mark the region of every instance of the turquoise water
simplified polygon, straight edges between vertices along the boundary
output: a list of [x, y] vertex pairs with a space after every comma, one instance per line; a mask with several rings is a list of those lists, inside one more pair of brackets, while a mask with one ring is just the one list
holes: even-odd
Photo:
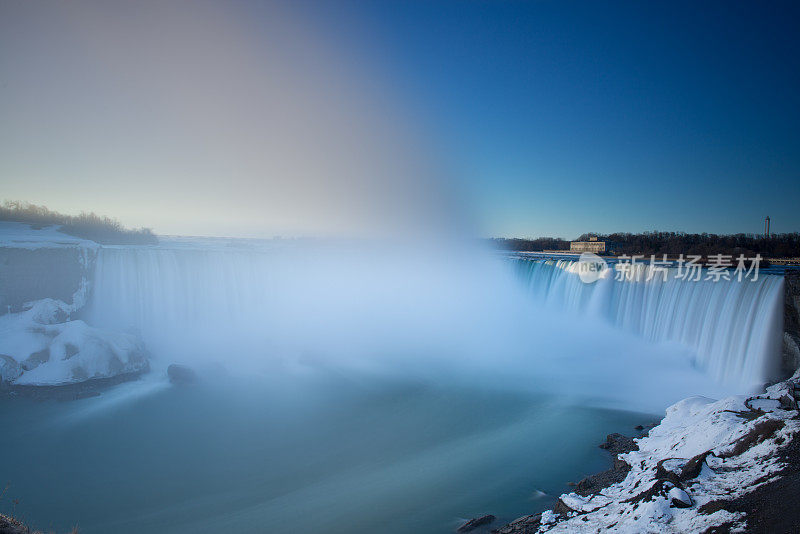
[[34, 527], [62, 532], [77, 525], [82, 533], [137, 532], [199, 533], [206, 532], [449, 532], [465, 519], [489, 512], [508, 520], [549, 507], [569, 482], [610, 466], [609, 456], [596, 446], [611, 432], [633, 433], [633, 426], [654, 419], [643, 414], [561, 405], [549, 397], [474, 386], [447, 386], [334, 372], [233, 377], [221, 374], [190, 386], [172, 386], [155, 374], [140, 382], [122, 385], [95, 398], [67, 402], [8, 399], [0, 401], [0, 426], [3, 430], [0, 481], [8, 486], [0, 502], [0, 510], [21, 516]]

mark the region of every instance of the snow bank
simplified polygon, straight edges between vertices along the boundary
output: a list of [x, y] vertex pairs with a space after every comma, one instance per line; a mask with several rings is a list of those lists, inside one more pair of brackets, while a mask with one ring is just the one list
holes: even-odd
[[80, 382], [91, 379], [115, 377], [122, 374], [140, 372], [147, 369], [148, 364], [144, 347], [140, 340], [134, 335], [104, 330], [91, 327], [81, 320], [69, 320], [76, 307], [55, 299], [44, 299], [28, 304], [26, 311], [0, 316], [0, 381], [16, 385], [60, 385]]
[[97, 242], [73, 236], [60, 232], [61, 225], [55, 225], [40, 227], [35, 227], [31, 224], [18, 222], [0, 221], [0, 247], [31, 249], [66, 247], [78, 247], [90, 249], [95, 249], [99, 247]]
[[497, 530], [501, 534], [515, 534], [541, 532], [598, 532], [608, 530], [623, 532], [699, 532], [709, 528], [725, 524], [735, 529], [747, 529], [747, 518], [744, 513], [732, 512], [708, 504], [735, 499], [779, 478], [783, 469], [787, 467], [785, 456], [780, 453], [800, 430], [800, 423], [795, 390], [800, 380], [800, 372], [791, 379], [768, 388], [764, 394], [753, 397], [736, 396], [717, 401], [699, 397], [685, 399], [668, 408], [665, 418], [644, 437], [635, 440], [639, 449], [618, 456], [632, 467], [624, 480], [587, 497], [572, 493], [562, 495], [553, 510], [521, 518]]

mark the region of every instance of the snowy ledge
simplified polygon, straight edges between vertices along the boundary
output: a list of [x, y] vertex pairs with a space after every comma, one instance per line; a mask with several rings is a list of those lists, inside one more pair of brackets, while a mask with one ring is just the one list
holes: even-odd
[[701, 397], [692, 397], [679, 402], [667, 409], [665, 418], [644, 437], [634, 440], [638, 449], [619, 455], [617, 459], [631, 467], [623, 480], [590, 494], [569, 493], [561, 495], [554, 508], [542, 513], [523, 517], [492, 531], [501, 534], [529, 534], [543, 532], [600, 532], [608, 530], [624, 532], [765, 532], [790, 531], [796, 528], [800, 510], [796, 507], [800, 482], [800, 439], [795, 439], [800, 431], [800, 414], [797, 401], [800, 391], [800, 370], [791, 379], [769, 387], [764, 394], [750, 397], [737, 396], [715, 401]]
[[131, 378], [149, 369], [146, 350], [138, 337], [127, 333], [110, 331], [91, 327], [81, 320], [70, 320], [70, 314], [76, 311], [76, 306], [52, 299], [43, 299], [28, 304], [26, 311], [0, 316], [0, 384], [12, 393], [26, 392], [33, 388], [70, 386], [84, 382], [120, 378]]
[[94, 241], [69, 235], [60, 231], [61, 225], [36, 226], [31, 224], [18, 222], [0, 221], [0, 247], [9, 248], [30, 249], [74, 247], [92, 250], [99, 248], [99, 244]]

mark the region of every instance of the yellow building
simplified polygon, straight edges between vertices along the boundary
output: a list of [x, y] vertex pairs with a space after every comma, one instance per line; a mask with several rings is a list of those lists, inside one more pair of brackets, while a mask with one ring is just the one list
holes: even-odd
[[606, 252], [606, 243], [603, 241], [598, 241], [596, 237], [590, 237], [588, 241], [574, 241], [570, 243], [570, 252], [575, 252], [579, 253], [586, 252], [590, 252], [598, 254]]

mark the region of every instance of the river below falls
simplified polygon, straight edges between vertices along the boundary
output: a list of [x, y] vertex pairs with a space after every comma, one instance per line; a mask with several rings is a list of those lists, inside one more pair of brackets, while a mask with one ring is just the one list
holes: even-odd
[[156, 370], [142, 380], [112, 388], [99, 397], [68, 402], [9, 399], [0, 400], [0, 427], [3, 431], [0, 482], [7, 487], [0, 502], [0, 511], [13, 512], [36, 528], [64, 532], [77, 525], [81, 533], [324, 532], [450, 532], [467, 518], [491, 512], [503, 521], [548, 508], [570, 483], [610, 465], [609, 455], [597, 446], [609, 432], [635, 433], [634, 426], [656, 420], [654, 415], [567, 405], [544, 395], [484, 387], [400, 380], [331, 371], [233, 377], [219, 371], [193, 385], [173, 386]]

